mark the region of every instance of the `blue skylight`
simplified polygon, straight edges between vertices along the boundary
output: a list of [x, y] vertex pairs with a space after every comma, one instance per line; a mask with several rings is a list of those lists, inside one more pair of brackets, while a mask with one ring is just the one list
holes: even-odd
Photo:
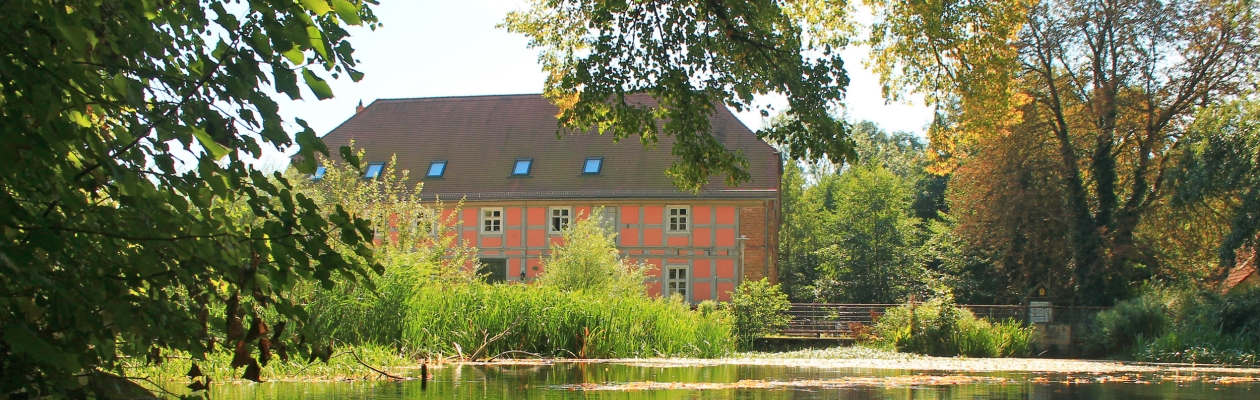
[[430, 165], [426, 177], [434, 178], [443, 177], [447, 161], [443, 160], [441, 161], [433, 161]]
[[322, 179], [325, 175], [326, 171], [325, 167], [321, 165], [322, 166], [318, 166], [315, 172], [311, 177], [312, 180], [318, 180]]
[[529, 175], [531, 169], [532, 163], [532, 159], [517, 159], [511, 175]]
[[370, 163], [364, 175], [364, 178], [369, 179], [374, 179], [378, 177], [381, 173], [383, 169], [384, 163], [379, 162], [377, 163]]
[[596, 157], [591, 158], [586, 158], [582, 173], [585, 174], [598, 174], [601, 172], [602, 162], [602, 158]]

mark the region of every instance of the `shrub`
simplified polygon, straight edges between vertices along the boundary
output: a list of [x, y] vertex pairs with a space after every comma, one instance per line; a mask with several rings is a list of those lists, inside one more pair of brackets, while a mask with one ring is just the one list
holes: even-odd
[[539, 278], [539, 284], [567, 291], [575, 291], [582, 290], [594, 293], [605, 293], [615, 296], [643, 296], [643, 283], [649, 266], [645, 264], [633, 264], [620, 257], [615, 244], [615, 234], [606, 230], [600, 223], [602, 219], [602, 210], [597, 209], [588, 217], [579, 219], [565, 230], [563, 245], [553, 245], [549, 257], [545, 262], [543, 274]]
[[782, 292], [777, 284], [772, 285], [764, 278], [760, 280], [746, 280], [739, 286], [729, 302], [726, 306], [734, 320], [735, 335], [741, 347], [750, 348], [755, 338], [766, 335], [775, 333], [786, 327], [791, 317], [785, 314], [791, 305], [786, 295]]
[[1151, 286], [1146, 288], [1143, 294], [1136, 298], [1118, 303], [1112, 309], [1101, 312], [1096, 316], [1089, 334], [1084, 342], [1087, 354], [1096, 355], [1118, 354], [1130, 351], [1135, 343], [1143, 339], [1154, 338], [1162, 334], [1171, 326], [1173, 309], [1171, 306], [1176, 295], [1170, 290], [1161, 287]]
[[1086, 343], [1094, 355], [1131, 358], [1139, 361], [1249, 365], [1260, 365], [1260, 290], [1254, 289], [1241, 293], [1222, 295], [1212, 292], [1189, 289], [1175, 289], [1159, 286], [1148, 286], [1139, 297], [1118, 303], [1114, 309], [1099, 314], [1094, 321], [1094, 333]]
[[913, 303], [888, 309], [873, 327], [873, 343], [899, 351], [938, 356], [1003, 357], [1026, 356], [1031, 352], [1032, 330], [1015, 321], [1008, 321], [993, 323], [976, 317], [968, 310], [957, 307], [947, 296], [924, 303]]

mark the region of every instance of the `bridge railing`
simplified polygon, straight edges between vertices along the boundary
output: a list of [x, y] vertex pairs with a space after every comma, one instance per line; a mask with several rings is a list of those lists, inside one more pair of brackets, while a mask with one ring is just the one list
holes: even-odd
[[[901, 306], [901, 304], [850, 304], [828, 303], [793, 303], [787, 313], [792, 318], [787, 328], [781, 333], [792, 336], [849, 336], [854, 328], [869, 327], [883, 315], [888, 308]], [[960, 305], [978, 317], [994, 321], [1014, 320], [1025, 324], [1042, 322], [1068, 324], [1084, 329], [1098, 312], [1108, 308], [1102, 307], [1062, 306], [1042, 307], [1031, 307], [1023, 305]]]

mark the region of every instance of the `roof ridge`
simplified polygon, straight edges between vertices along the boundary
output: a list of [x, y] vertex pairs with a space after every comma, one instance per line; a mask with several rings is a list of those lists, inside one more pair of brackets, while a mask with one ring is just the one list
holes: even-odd
[[492, 94], [470, 95], [453, 95], [441, 96], [419, 97], [384, 98], [379, 98], [373, 101], [373, 103], [382, 101], [389, 102], [421, 101], [430, 100], [445, 100], [474, 99], [513, 97], [529, 96], [543, 98], [543, 93], [515, 93], [513, 94]]

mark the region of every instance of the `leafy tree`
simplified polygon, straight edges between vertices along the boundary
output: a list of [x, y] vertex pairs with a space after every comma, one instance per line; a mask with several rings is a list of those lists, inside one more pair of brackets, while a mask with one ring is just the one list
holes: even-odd
[[883, 167], [860, 166], [851, 168], [827, 182], [819, 183], [827, 186], [825, 192], [834, 198], [834, 208], [824, 219], [824, 227], [821, 232], [830, 242], [815, 252], [820, 259], [819, 278], [815, 283], [816, 298], [821, 301], [861, 303], [889, 303], [901, 301], [909, 294], [921, 291], [923, 275], [917, 256], [918, 222], [910, 213], [911, 185]]
[[939, 117], [932, 138], [938, 154], [957, 159], [965, 158], [973, 145], [1000, 138], [1013, 127], [1024, 126], [1040, 134], [1040, 140], [1055, 144], [1059, 183], [1066, 204], [1073, 291], [1079, 304], [1106, 304], [1130, 292], [1134, 275], [1142, 275], [1144, 248], [1135, 234], [1144, 217], [1168, 194], [1168, 171], [1194, 114], [1204, 106], [1232, 98], [1250, 86], [1260, 61], [1254, 1], [1141, 1], [1063, 0], [1034, 2], [997, 0], [960, 3], [945, 1], [899, 3], [875, 0], [877, 16], [872, 35], [874, 61], [891, 93], [919, 90], [938, 108]]
[[[782, 145], [791, 158], [829, 159], [838, 165], [854, 155], [847, 124], [832, 117], [830, 110], [838, 106], [849, 80], [838, 52], [852, 26], [845, 6], [818, 0], [710, 0], [658, 1], [533, 0], [528, 10], [510, 13], [504, 24], [510, 31], [525, 34], [531, 39], [531, 46], [542, 49], [539, 59], [548, 75], [544, 94], [560, 107], [560, 125], [564, 130], [609, 133], [617, 140], [637, 135], [644, 145], [655, 144], [660, 134], [674, 137], [673, 154], [678, 158], [668, 171], [680, 187], [697, 191], [713, 175], [725, 175], [728, 185], [750, 180], [744, 155], [728, 151], [713, 134], [709, 118], [717, 107], [731, 106], [738, 110], [751, 109], [756, 95], [777, 94], [785, 96], [789, 106], [787, 122], [758, 132], [758, 136]], [[763, 117], [771, 110], [761, 109]]]
[[643, 296], [645, 275], [650, 264], [634, 264], [621, 257], [615, 243], [615, 235], [602, 225], [602, 210], [597, 209], [590, 216], [578, 219], [565, 230], [563, 245], [553, 245], [549, 257], [544, 264], [544, 273], [540, 276], [539, 283], [568, 291], [587, 291], [593, 293], [605, 293], [615, 296]]
[[[331, 97], [325, 76], [360, 78], [343, 25], [377, 25], [368, 3], [347, 0], [253, 1], [235, 4], [217, 0], [17, 1], [5, 2], [0, 24], [5, 40], [0, 43], [0, 124], [5, 143], [0, 152], [0, 265], [0, 396], [84, 393], [78, 377], [96, 370], [114, 368], [120, 356], [145, 357], [160, 363], [162, 351], [185, 351], [199, 358], [216, 347], [237, 351], [235, 366], [247, 366], [244, 377], [257, 380], [258, 364], [266, 364], [273, 352], [328, 357], [327, 348], [301, 324], [306, 312], [286, 294], [299, 282], [314, 281], [331, 286], [335, 274], [353, 282], [381, 269], [371, 256], [371, 225], [341, 209], [322, 210], [307, 196], [295, 194], [291, 179], [254, 169], [247, 161], [261, 156], [264, 146], [297, 151], [296, 169], [313, 173], [315, 155], [328, 152], [308, 127], [290, 136], [266, 88], [299, 98], [298, 74], [318, 99]], [[269, 310], [279, 316], [268, 321], [260, 317]]]
[[[1172, 205], [1182, 210], [1188, 210], [1197, 221], [1216, 220], [1217, 224], [1192, 224], [1175, 228], [1182, 231], [1195, 228], [1228, 227], [1228, 232], [1209, 232], [1208, 236], [1219, 240], [1215, 247], [1218, 268], [1213, 273], [1218, 280], [1234, 266], [1237, 252], [1246, 246], [1255, 247], [1260, 236], [1260, 102], [1253, 95], [1243, 100], [1224, 102], [1202, 110], [1196, 116], [1183, 145], [1186, 149], [1170, 174], [1176, 192], [1171, 201]], [[1204, 234], [1189, 236], [1188, 240], [1201, 240]]]

